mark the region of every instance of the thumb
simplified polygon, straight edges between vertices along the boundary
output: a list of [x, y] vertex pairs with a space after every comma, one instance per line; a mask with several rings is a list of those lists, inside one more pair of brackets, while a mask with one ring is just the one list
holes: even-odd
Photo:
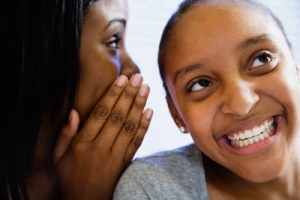
[[80, 120], [78, 112], [74, 109], [72, 109], [70, 113], [69, 119], [68, 123], [63, 126], [60, 131], [58, 135], [58, 140], [57, 138], [56, 144], [54, 150], [54, 165], [56, 166], [62, 156], [64, 155], [68, 148], [73, 138], [76, 134], [77, 133]]

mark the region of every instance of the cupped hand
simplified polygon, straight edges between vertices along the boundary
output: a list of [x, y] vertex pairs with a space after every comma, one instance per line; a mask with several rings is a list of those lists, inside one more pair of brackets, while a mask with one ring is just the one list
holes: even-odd
[[151, 121], [152, 113], [152, 109], [144, 109], [148, 96], [150, 90], [148, 86], [142, 84], [142, 77], [137, 74], [132, 77], [129, 81], [125, 76], [121, 75], [108, 90], [94, 108], [83, 127], [78, 132], [78, 126], [80, 121], [78, 113], [73, 109], [70, 114], [69, 123], [63, 127], [58, 138], [54, 152], [54, 161], [63, 199], [86, 199], [90, 200], [97, 199], [111, 199], [114, 188], [121, 174], [124, 170], [131, 162], [133, 157], [140, 146]]

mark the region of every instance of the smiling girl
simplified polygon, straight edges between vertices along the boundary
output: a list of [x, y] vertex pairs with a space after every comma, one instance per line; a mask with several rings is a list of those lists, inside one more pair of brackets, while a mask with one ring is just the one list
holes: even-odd
[[[195, 144], [172, 151], [159, 153], [152, 156], [135, 161], [126, 172], [119, 183], [115, 195], [115, 199], [123, 199], [127, 194], [129, 199], [300, 199], [300, 163], [298, 134], [300, 129], [300, 82], [299, 69], [294, 59], [291, 47], [280, 22], [271, 11], [259, 2], [248, 0], [187, 0], [182, 3], [178, 10], [170, 19], [166, 26], [161, 39], [158, 61], [161, 75], [167, 95], [166, 97], [171, 115], [179, 128], [184, 132], [190, 132]], [[131, 185], [125, 185], [130, 181]]]

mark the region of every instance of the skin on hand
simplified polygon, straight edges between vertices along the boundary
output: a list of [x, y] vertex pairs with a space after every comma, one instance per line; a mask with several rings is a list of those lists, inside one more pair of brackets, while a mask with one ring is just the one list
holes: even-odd
[[148, 86], [142, 84], [142, 77], [139, 75], [134, 75], [129, 82], [125, 76], [120, 76], [96, 105], [81, 130], [77, 133], [80, 121], [78, 112], [74, 110], [71, 111], [69, 123], [64, 126], [58, 139], [54, 154], [54, 163], [56, 167], [63, 197], [63, 199], [111, 199], [114, 188], [122, 171], [131, 163], [133, 157], [140, 145], [148, 128], [152, 115], [152, 110], [148, 109], [144, 111], [144, 107], [150, 90]]

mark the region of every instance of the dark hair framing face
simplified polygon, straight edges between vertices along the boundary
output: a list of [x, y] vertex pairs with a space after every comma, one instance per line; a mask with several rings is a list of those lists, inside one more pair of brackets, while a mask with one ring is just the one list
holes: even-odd
[[[184, 0], [179, 6], [177, 10], [170, 18], [167, 23], [163, 31], [160, 42], [159, 46], [158, 59], [158, 63], [160, 75], [163, 82], [163, 86], [166, 92], [166, 96], [170, 98], [170, 95], [167, 86], [165, 82], [165, 68], [164, 61], [165, 57], [168, 52], [168, 43], [172, 35], [174, 27], [176, 26], [178, 20], [187, 12], [192, 9], [197, 5], [195, 4], [204, 4], [208, 2], [208, 0]], [[270, 9], [263, 4], [255, 0], [228, 0], [228, 1], [246, 5], [247, 6], [255, 8], [258, 11], [265, 13], [270, 16], [275, 22], [283, 34], [287, 43], [288, 44], [290, 48], [292, 48], [290, 43], [286, 35], [285, 31], [281, 22]]]
[[[96, 0], [22, 0], [20, 1], [3, 1], [1, 4], [1, 26], [0, 47], [0, 89], [2, 102], [0, 113], [1, 117], [0, 154], [0, 199], [28, 199], [26, 184], [35, 151], [38, 136], [42, 121], [42, 116], [46, 109], [51, 113], [52, 120], [56, 119], [63, 109], [63, 105], [67, 104], [67, 108], [62, 112], [69, 113], [74, 99], [79, 79], [79, 72], [80, 68], [79, 59], [79, 49], [82, 19], [86, 8]], [[67, 97], [68, 101], [64, 102]]]

